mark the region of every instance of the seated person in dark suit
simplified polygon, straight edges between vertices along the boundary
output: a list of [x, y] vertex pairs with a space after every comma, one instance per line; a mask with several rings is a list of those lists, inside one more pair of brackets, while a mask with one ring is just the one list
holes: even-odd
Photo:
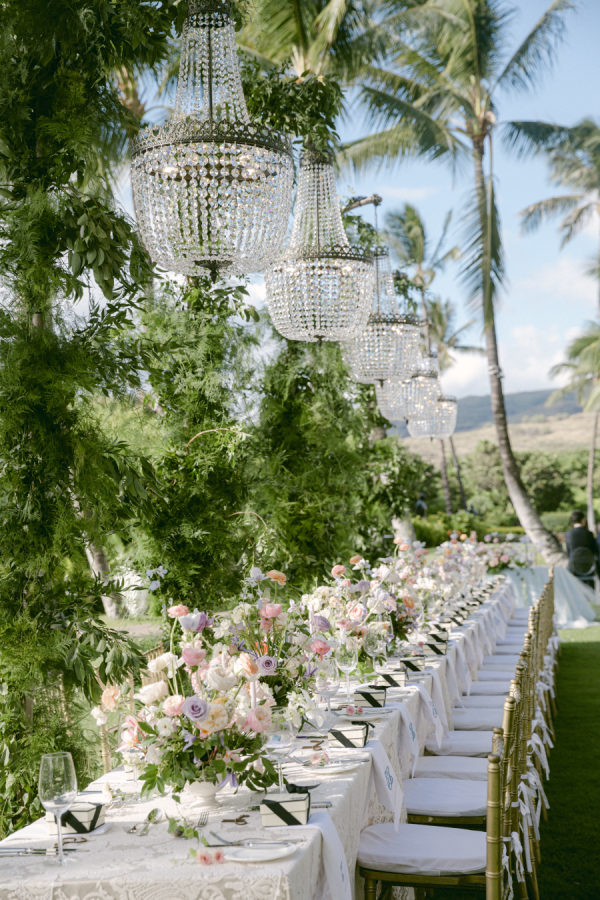
[[572, 528], [567, 531], [565, 537], [568, 559], [568, 569], [585, 583], [592, 587], [594, 586], [594, 575], [599, 573], [599, 549], [593, 534], [588, 530], [585, 515], [581, 510], [575, 510], [570, 517]]

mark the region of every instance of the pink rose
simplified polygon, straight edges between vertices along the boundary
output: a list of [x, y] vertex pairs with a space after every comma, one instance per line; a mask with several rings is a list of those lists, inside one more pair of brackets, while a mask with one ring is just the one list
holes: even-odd
[[258, 733], [263, 733], [271, 726], [271, 713], [269, 708], [265, 706], [261, 706], [251, 709], [244, 723], [243, 728]]
[[334, 578], [341, 577], [345, 572], [347, 568], [343, 565], [339, 564], [332, 567], [331, 574]]
[[179, 695], [173, 695], [168, 697], [163, 701], [162, 710], [166, 716], [173, 717], [180, 715], [182, 706], [186, 697]]
[[310, 647], [312, 651], [321, 657], [325, 656], [331, 649], [331, 645], [325, 640], [321, 638], [317, 637], [311, 642]]
[[213, 856], [213, 859], [216, 864], [220, 864], [224, 862], [224, 855], [223, 850], [219, 849], [215, 849]]
[[361, 622], [365, 618], [368, 613], [367, 609], [363, 604], [359, 603], [354, 603], [347, 611], [348, 617], [354, 622]]
[[188, 646], [182, 649], [182, 657], [186, 665], [191, 666], [198, 666], [203, 662], [206, 656], [206, 650]]
[[271, 570], [266, 573], [266, 577], [274, 581], [282, 586], [286, 584], [287, 576], [283, 573], [277, 570]]
[[206, 850], [201, 849], [197, 851], [196, 857], [198, 862], [202, 865], [211, 865], [213, 861], [212, 855]]
[[168, 608], [167, 615], [171, 618], [177, 618], [188, 615], [189, 611], [188, 607], [182, 604], [178, 604]]
[[506, 554], [502, 554], [500, 558], [500, 560], [504, 563], [508, 563], [509, 559], [509, 558]]
[[280, 604], [270, 603], [268, 602], [263, 604], [259, 612], [261, 617], [269, 619], [278, 617], [282, 611], [282, 605]]

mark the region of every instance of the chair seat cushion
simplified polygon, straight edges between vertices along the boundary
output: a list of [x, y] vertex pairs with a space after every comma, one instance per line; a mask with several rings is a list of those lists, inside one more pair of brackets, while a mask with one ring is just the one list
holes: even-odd
[[520, 656], [517, 654], [512, 655], [496, 654], [484, 657], [481, 668], [488, 669], [510, 670], [514, 671], [519, 662]]
[[[483, 694], [466, 696], [460, 698], [460, 703], [464, 709], [480, 708], [493, 709], [503, 709], [505, 701], [505, 694]], [[456, 710], [462, 707], [457, 703]]]
[[503, 713], [503, 709], [491, 709], [483, 707], [460, 710], [462, 709], [453, 710], [453, 721], [454, 729], [458, 731], [467, 730], [489, 730], [502, 725]]
[[471, 874], [484, 871], [486, 862], [486, 833], [458, 828], [423, 825], [402, 824], [395, 831], [393, 823], [383, 823], [369, 826], [361, 833], [358, 854], [359, 865], [379, 871], [415, 874], [437, 875], [450, 874]]
[[503, 680], [507, 679], [510, 681], [512, 673], [504, 669], [480, 669], [477, 673], [476, 677], [478, 682]]
[[451, 731], [439, 749], [432, 745], [427, 744], [427, 750], [435, 755], [479, 756], [486, 757], [492, 752], [492, 740], [493, 734], [492, 730], [485, 731], [473, 730], [467, 730], [463, 731]]
[[404, 802], [409, 815], [442, 816], [454, 817], [467, 816], [485, 816], [487, 800], [487, 782], [441, 778], [415, 778], [403, 781]]
[[470, 694], [472, 696], [483, 695], [506, 695], [510, 688], [511, 679], [503, 678], [492, 681], [485, 680], [473, 683], [471, 687]]
[[508, 655], [506, 654], [519, 655], [523, 648], [523, 641], [519, 641], [512, 639], [507, 639], [509, 640], [497, 642], [495, 648], [495, 654]]
[[418, 759], [414, 773], [416, 778], [450, 778], [475, 780], [481, 782], [487, 782], [487, 774], [488, 762], [487, 758], [478, 757], [446, 756], [423, 756]]

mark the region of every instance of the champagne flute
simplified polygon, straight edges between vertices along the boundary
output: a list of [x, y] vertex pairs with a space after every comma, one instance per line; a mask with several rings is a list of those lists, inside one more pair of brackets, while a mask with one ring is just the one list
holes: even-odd
[[328, 724], [331, 720], [331, 697], [337, 692], [339, 685], [339, 670], [334, 659], [331, 657], [322, 660], [315, 676], [315, 689], [326, 701], [327, 708]]
[[339, 669], [345, 674], [346, 688], [346, 701], [348, 705], [351, 702], [350, 687], [350, 675], [356, 668], [358, 664], [358, 651], [355, 642], [351, 643], [347, 642], [341, 644], [336, 651], [336, 661]]
[[61, 822], [61, 815], [67, 811], [77, 796], [77, 780], [73, 760], [70, 752], [56, 752], [43, 755], [41, 759], [38, 786], [38, 792], [40, 801], [46, 810], [52, 812], [55, 816], [57, 827], [58, 861], [59, 865], [63, 865], [65, 861], [63, 850]]

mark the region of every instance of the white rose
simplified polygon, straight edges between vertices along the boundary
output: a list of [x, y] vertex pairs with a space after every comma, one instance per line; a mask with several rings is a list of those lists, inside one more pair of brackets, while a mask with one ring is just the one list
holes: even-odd
[[151, 705], [159, 702], [165, 698], [168, 694], [168, 685], [163, 681], [158, 681], [142, 686], [135, 696], [138, 699], [145, 705]]
[[91, 714], [95, 720], [97, 726], [99, 727], [107, 724], [108, 719], [106, 713], [99, 707], [97, 706], [91, 709]]
[[170, 652], [166, 652], [152, 660], [148, 661], [148, 668], [150, 672], [157, 673], [165, 669], [169, 678], [173, 678], [177, 669], [184, 664], [182, 659], [180, 659], [174, 654]]
[[223, 665], [211, 665], [206, 676], [206, 683], [208, 687], [221, 692], [227, 692], [237, 684], [238, 680], [237, 676], [230, 671], [227, 671]]
[[165, 717], [158, 720], [155, 725], [156, 729], [160, 737], [169, 737], [176, 731], [178, 726], [174, 719], [167, 717]]
[[161, 753], [159, 749], [156, 745], [151, 745], [148, 749], [145, 756], [145, 762], [150, 765], [158, 765], [161, 760]]

